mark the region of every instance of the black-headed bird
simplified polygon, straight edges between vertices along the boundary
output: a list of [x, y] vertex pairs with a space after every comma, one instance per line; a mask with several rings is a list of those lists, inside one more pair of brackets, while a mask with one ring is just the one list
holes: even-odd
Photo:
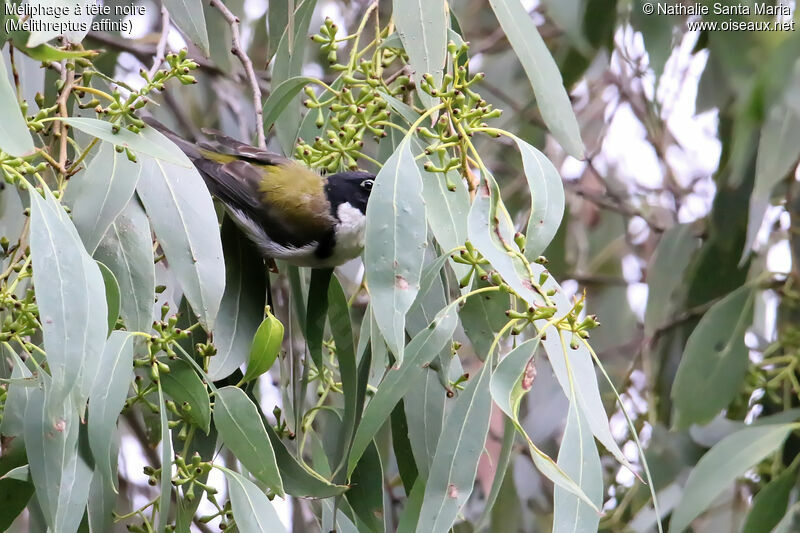
[[316, 267], [334, 267], [356, 257], [363, 250], [367, 203], [376, 175], [360, 171], [341, 172], [324, 177], [297, 162], [241, 142], [217, 132], [203, 130], [212, 140], [194, 144], [179, 137], [150, 117], [146, 122], [166, 135], [189, 157], [203, 178], [211, 193], [221, 201], [232, 218], [266, 258], [280, 259], [297, 266]]

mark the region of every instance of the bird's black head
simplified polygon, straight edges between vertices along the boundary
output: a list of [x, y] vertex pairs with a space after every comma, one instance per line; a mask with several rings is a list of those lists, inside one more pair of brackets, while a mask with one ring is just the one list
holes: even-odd
[[338, 206], [346, 202], [350, 203], [354, 207], [358, 209], [363, 213], [366, 213], [367, 202], [372, 189], [373, 183], [376, 176], [368, 172], [356, 171], [350, 171], [346, 172], [342, 172], [331, 175], [327, 178], [325, 186], [325, 193], [331, 205], [332, 214], [336, 215]]

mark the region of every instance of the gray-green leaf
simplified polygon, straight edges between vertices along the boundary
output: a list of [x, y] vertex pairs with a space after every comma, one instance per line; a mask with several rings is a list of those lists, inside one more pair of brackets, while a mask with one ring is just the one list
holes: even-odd
[[4, 58], [0, 56], [0, 116], [4, 117], [0, 123], [0, 149], [13, 156], [22, 156], [32, 152], [34, 148], [33, 140], [19, 106], [15, 92], [10, 83]]
[[404, 139], [376, 177], [367, 209], [365, 256], [366, 276], [370, 287], [371, 301], [378, 325], [390, 349], [394, 353], [399, 365], [403, 361], [405, 326], [405, 316], [413, 303], [419, 289], [426, 242], [425, 204], [422, 195], [422, 177], [416, 164], [408, 141]]
[[554, 136], [569, 154], [579, 159], [584, 157], [584, 149], [577, 120], [573, 111], [569, 96], [564, 88], [560, 71], [539, 33], [536, 25], [519, 0], [488, 0], [498, 20], [521, 63], [530, 81], [543, 119]]
[[186, 169], [157, 159], [142, 158], [143, 171], [137, 190], [152, 223], [157, 237], [171, 268], [176, 271], [185, 295], [202, 325], [208, 330], [212, 329], [222, 298], [225, 281], [225, 269], [219, 228], [211, 197], [197, 170], [193, 167]]
[[170, 19], [178, 28], [185, 35], [196, 45], [207, 58], [209, 54], [209, 42], [205, 19], [201, 0], [164, 0], [165, 6], [171, 15]]
[[263, 492], [252, 482], [240, 474], [220, 466], [228, 482], [232, 509], [237, 527], [243, 533], [260, 533], [264, 532], [285, 533], [286, 531], [272, 504]]

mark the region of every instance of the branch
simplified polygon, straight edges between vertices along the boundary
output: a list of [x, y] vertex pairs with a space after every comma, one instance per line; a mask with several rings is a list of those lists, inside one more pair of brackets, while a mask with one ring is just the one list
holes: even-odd
[[239, 27], [239, 18], [234, 15], [220, 0], [211, 0], [210, 5], [218, 10], [226, 20], [230, 26], [232, 33], [232, 47], [231, 52], [238, 57], [245, 71], [252, 93], [253, 103], [256, 115], [256, 129], [259, 148], [266, 149], [266, 143], [263, 122], [261, 91], [258, 80], [254, 70], [252, 62], [243, 49], [241, 42]]
[[158, 70], [165, 58], [166, 47], [170, 26], [170, 20], [169, 13], [164, 5], [162, 3], [161, 12], [161, 33], [155, 52], [153, 63], [148, 74], [148, 78], [152, 78]]

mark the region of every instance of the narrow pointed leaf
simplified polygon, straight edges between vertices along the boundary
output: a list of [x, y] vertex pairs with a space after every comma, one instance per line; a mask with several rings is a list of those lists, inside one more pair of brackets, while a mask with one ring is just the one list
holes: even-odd
[[120, 306], [120, 288], [115, 276], [111, 270], [101, 262], [97, 262], [99, 268], [103, 279], [106, 297], [107, 311], [108, 335], [112, 332], [119, 316]]
[[168, 422], [167, 409], [165, 403], [164, 394], [160, 383], [158, 389], [159, 412], [161, 435], [161, 461], [160, 494], [161, 495], [156, 530], [157, 533], [165, 533], [169, 520], [169, 516], [172, 497], [172, 486], [171, 482], [172, 474], [172, 459], [173, 453], [171, 437]]
[[451, 338], [457, 324], [457, 318], [454, 306], [451, 305], [441, 311], [430, 325], [411, 340], [407, 347], [408, 358], [398, 367], [390, 369], [364, 412], [354, 438], [350, 454], [348, 472], [352, 472], [360, 457], [382, 425], [387, 421], [394, 407], [406, 393], [416, 377], [427, 371], [424, 366], [436, 356]]
[[225, 281], [225, 269], [219, 228], [211, 197], [198, 172], [194, 167], [187, 169], [152, 158], [141, 158], [144, 168], [137, 190], [171, 268], [177, 273], [184, 293], [202, 325], [208, 330], [212, 329], [222, 298]]
[[226, 283], [214, 331], [214, 343], [218, 353], [209, 362], [208, 375], [214, 381], [227, 377], [248, 360], [263, 313], [266, 296], [266, 280], [267, 272], [262, 257], [247, 238], [236, 226], [232, 220], [226, 218], [222, 227], [222, 240], [225, 259]]
[[143, 168], [143, 164], [130, 162], [125, 153], [117, 153], [113, 146], [107, 143], [101, 143], [97, 153], [87, 166], [86, 170], [77, 174], [71, 181], [67, 194], [67, 202], [71, 205], [73, 221], [88, 252], [93, 253], [114, 220], [123, 210], [132, 198]]
[[278, 118], [292, 103], [295, 98], [305, 86], [315, 81], [314, 79], [306, 76], [294, 76], [280, 83], [270, 94], [263, 106], [263, 122], [265, 130], [269, 130]]
[[124, 405], [130, 385], [133, 379], [133, 336], [126, 332], [114, 331], [106, 342], [102, 357], [103, 367], [97, 372], [103, 379], [97, 379], [89, 397], [88, 418], [88, 441], [95, 463], [95, 470], [106, 479], [101, 484], [112, 487], [116, 493], [116, 471], [117, 456], [111, 436], [116, 432], [116, 423]]
[[[594, 438], [582, 412], [576, 404], [571, 402], [566, 426], [559, 451], [557, 464], [574, 481], [593, 502], [596, 508], [602, 507], [603, 487], [602, 467]], [[572, 493], [556, 485], [554, 493], [554, 533], [595, 533], [598, 529], [600, 514]]]
[[482, 453], [488, 432], [492, 401], [489, 387], [491, 373], [489, 364], [485, 364], [477, 374], [459, 395], [452, 410], [448, 415], [443, 428], [443, 434], [448, 436], [439, 441], [426, 484], [424, 498], [416, 530], [419, 533], [444, 533], [450, 530], [456, 518], [472, 492], [479, 459]]
[[227, 480], [233, 514], [236, 521], [237, 528], [244, 533], [268, 532], [275, 533], [285, 533], [286, 530], [272, 504], [263, 492], [252, 482], [240, 474], [226, 468], [219, 467], [224, 473]]
[[[446, 2], [442, 0], [415, 0], [411, 2], [403, 0], [393, 0], [393, 19], [404, 48], [409, 57], [409, 63], [414, 74], [414, 78], [418, 83], [426, 73], [433, 76], [434, 84], [437, 88], [441, 83], [446, 56], [448, 22]], [[435, 99], [421, 90], [418, 93], [425, 107], [432, 107]]]
[[188, 419], [199, 427], [204, 433], [208, 434], [210, 428], [211, 412], [208, 391], [204, 383], [192, 367], [182, 360], [178, 359], [168, 362], [170, 372], [160, 374], [160, 380], [164, 391], [176, 404], [178, 409], [184, 409]]
[[488, 0], [498, 20], [521, 63], [532, 86], [543, 119], [554, 136], [569, 154], [577, 158], [583, 158], [584, 150], [577, 120], [574, 114], [568, 93], [564, 87], [559, 69], [538, 31], [537, 26], [519, 0]]
[[688, 428], [692, 423], [702, 425], [708, 422], [734, 399], [746, 374], [749, 363], [749, 350], [744, 341], [745, 332], [752, 322], [755, 292], [752, 287], [743, 286], [722, 299], [709, 309], [689, 336], [673, 385], [671, 395], [675, 412], [675, 428]]
[[682, 497], [672, 514], [669, 533], [679, 533], [689, 527], [690, 523], [711, 505], [715, 499], [739, 477], [774, 451], [783, 443], [789, 433], [797, 428], [797, 424], [782, 424], [749, 427], [729, 435], [704, 454], [692, 471], [687, 480]]
[[257, 479], [282, 496], [284, 492], [281, 476], [277, 466], [273, 449], [263, 423], [255, 406], [242, 390], [231, 386], [217, 390], [215, 397], [214, 412], [214, 421], [222, 441], [249, 471]]
[[34, 146], [32, 137], [18, 103], [14, 89], [11, 85], [4, 59], [0, 56], [0, 116], [4, 117], [0, 123], [0, 150], [15, 156], [22, 156], [33, 152]]
[[537, 338], [526, 341], [513, 350], [502, 359], [492, 376], [490, 388], [492, 398], [497, 406], [511, 419], [518, 432], [525, 438], [529, 446], [532, 460], [541, 473], [557, 485], [576, 495], [584, 502], [596, 510], [595, 505], [572, 478], [548, 456], [537, 448], [525, 431], [520, 422], [518, 415], [520, 403], [524, 395], [528, 393], [533, 384], [536, 373], [533, 356], [540, 342]]
[[155, 271], [150, 228], [147, 216], [136, 198], [132, 198], [123, 211], [110, 226], [94, 253], [94, 257], [108, 267], [114, 275], [119, 285], [120, 293], [126, 296], [121, 299], [119, 311], [128, 331], [150, 332], [153, 320], [153, 299], [155, 292]]
[[422, 177], [416, 164], [408, 141], [403, 141], [377, 175], [367, 209], [365, 256], [366, 277], [370, 287], [371, 301], [380, 330], [400, 365], [403, 360], [405, 325], [405, 317], [419, 290], [426, 243], [425, 205], [422, 195]]
[[209, 54], [209, 41], [203, 8], [201, 0], [165, 0], [165, 5], [171, 16], [170, 21], [175, 24], [182, 33], [188, 37], [191, 42], [195, 44], [207, 58]]
[[565, 196], [561, 177], [557, 170], [547, 157], [538, 150], [520, 138], [513, 136], [522, 157], [523, 168], [531, 196], [531, 211], [526, 230], [525, 255], [530, 261], [534, 260], [542, 254], [555, 236], [561, 223], [565, 206]]
[[152, 127], [147, 127], [138, 133], [134, 133], [122, 127], [116, 134], [112, 130], [112, 124], [106, 121], [91, 118], [71, 117], [58, 119], [70, 126], [114, 145], [129, 148], [138, 154], [146, 155], [179, 166], [187, 168], [194, 168], [189, 158], [166, 137]]
[[30, 240], [31, 254], [36, 266], [33, 275], [48, 362], [53, 378], [54, 395], [75, 393], [85, 400], [89, 394], [105, 340], [107, 324], [107, 309], [103, 279], [98, 266], [85, 250], [74, 226], [60, 205], [48, 190], [44, 199], [36, 192], [31, 192], [31, 221]]

